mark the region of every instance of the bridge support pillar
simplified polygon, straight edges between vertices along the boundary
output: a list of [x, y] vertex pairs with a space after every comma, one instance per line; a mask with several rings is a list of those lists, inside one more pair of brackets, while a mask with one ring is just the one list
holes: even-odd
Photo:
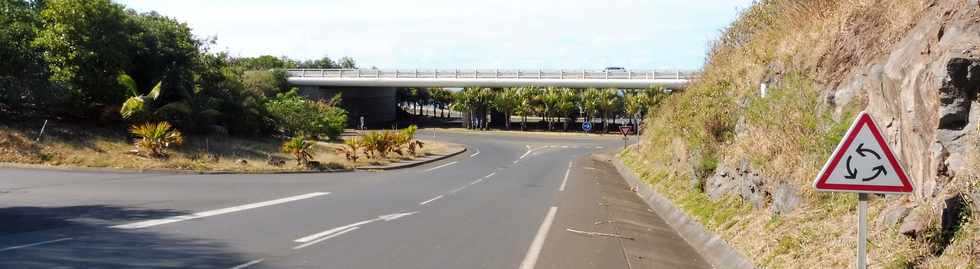
[[364, 117], [365, 125], [372, 127], [389, 127], [396, 119], [397, 104], [396, 103], [396, 88], [390, 87], [337, 87], [315, 86], [302, 86], [299, 91], [300, 95], [313, 100], [328, 100], [337, 94], [341, 94], [342, 100], [340, 106], [348, 111], [348, 128], [357, 128], [360, 121], [360, 117]]

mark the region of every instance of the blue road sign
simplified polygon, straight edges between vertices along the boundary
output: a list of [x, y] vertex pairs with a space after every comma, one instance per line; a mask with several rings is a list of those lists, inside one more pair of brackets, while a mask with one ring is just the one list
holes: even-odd
[[582, 124], [582, 129], [586, 132], [590, 132], [592, 129], [592, 123], [587, 121]]

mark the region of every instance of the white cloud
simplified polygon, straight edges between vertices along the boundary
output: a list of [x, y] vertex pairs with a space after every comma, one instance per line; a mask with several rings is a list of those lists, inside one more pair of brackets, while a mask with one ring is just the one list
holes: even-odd
[[266, 54], [305, 58], [352, 56], [363, 66], [398, 68], [600, 68], [607, 66], [624, 66], [635, 69], [664, 68], [696, 68], [701, 65], [708, 42], [736, 16], [736, 8], [746, 8], [752, 0], [675, 1], [671, 0], [639, 1], [620, 0], [598, 1], [573, 0], [537, 1], [515, 0], [474, 1], [432, 0], [400, 1], [396, 0], [362, 1], [343, 0], [327, 1], [300, 0], [294, 1], [226, 0], [125, 0], [120, 2], [139, 11], [155, 11], [188, 23], [198, 36], [218, 36], [218, 47], [236, 55], [253, 56]]

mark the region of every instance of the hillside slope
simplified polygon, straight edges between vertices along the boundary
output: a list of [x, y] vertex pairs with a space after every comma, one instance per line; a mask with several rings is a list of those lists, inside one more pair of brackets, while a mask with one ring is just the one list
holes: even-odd
[[855, 195], [816, 193], [809, 184], [857, 113], [863, 109], [875, 117], [913, 179], [916, 189], [914, 195], [873, 197], [871, 205], [870, 260], [872, 268], [976, 268], [980, 263], [980, 178], [978, 87], [980, 83], [980, 13], [977, 0], [811, 1], [771, 0], [758, 3], [747, 10], [724, 33], [711, 50], [701, 78], [683, 93], [673, 95], [655, 112], [647, 116], [644, 143], [623, 153], [623, 158], [657, 188], [763, 268], [798, 268], [802, 263], [814, 268], [851, 267], [855, 245]]

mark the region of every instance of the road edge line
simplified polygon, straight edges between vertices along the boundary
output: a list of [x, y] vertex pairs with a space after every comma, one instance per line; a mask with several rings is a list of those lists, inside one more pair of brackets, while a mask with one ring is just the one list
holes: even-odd
[[540, 226], [532, 242], [524, 259], [518, 269], [533, 269], [537, 262], [539, 256], [542, 249], [548, 233], [553, 223], [558, 208], [557, 206], [550, 207], [548, 212]]

